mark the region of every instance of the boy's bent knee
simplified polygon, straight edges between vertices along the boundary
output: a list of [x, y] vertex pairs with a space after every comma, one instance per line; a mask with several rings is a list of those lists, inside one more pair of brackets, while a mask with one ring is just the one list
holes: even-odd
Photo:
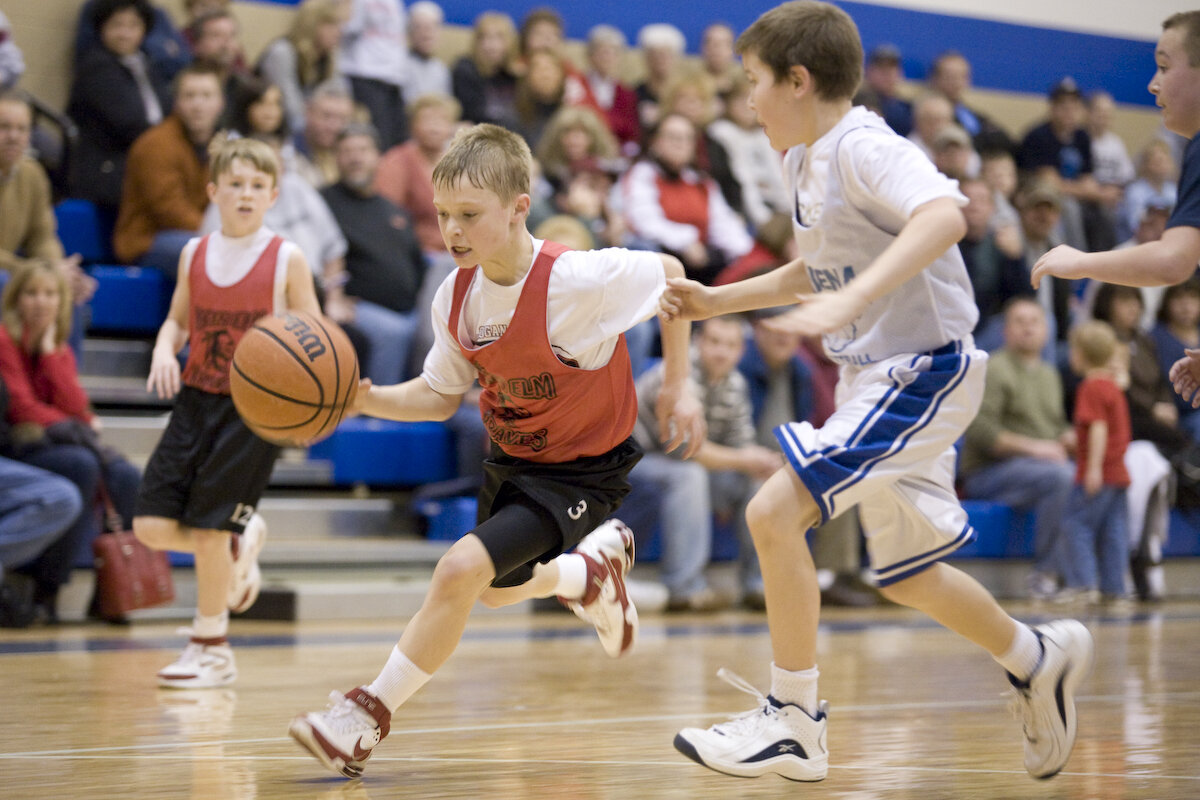
[[432, 590], [456, 595], [468, 594], [473, 598], [480, 597], [494, 576], [494, 571], [487, 551], [476, 537], [469, 535], [455, 543], [439, 560], [434, 570]]

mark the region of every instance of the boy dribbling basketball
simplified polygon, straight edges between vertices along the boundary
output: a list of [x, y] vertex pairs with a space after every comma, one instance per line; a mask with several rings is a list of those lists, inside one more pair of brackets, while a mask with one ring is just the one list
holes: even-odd
[[963, 260], [955, 246], [967, 226], [960, 210], [966, 199], [913, 144], [894, 134], [878, 116], [851, 103], [861, 76], [863, 53], [856, 25], [845, 12], [827, 3], [796, 0], [764, 13], [737, 41], [751, 88], [750, 102], [775, 149], [786, 152], [783, 167], [794, 205], [793, 234], [801, 257], [765, 275], [717, 288], [673, 279], [661, 302], [668, 317], [693, 319], [783, 304], [800, 304], [771, 320], [771, 327], [807, 335], [822, 334], [826, 353], [840, 364], [836, 411], [819, 430], [806, 422], [787, 423], [774, 431], [790, 463], [767, 480], [748, 506], [747, 520], [762, 567], [773, 657], [770, 696], [764, 697], [743, 680], [734, 684], [758, 696], [760, 707], [730, 722], [680, 731], [674, 744], [684, 755], [719, 772], [748, 777], [774, 773], [799, 781], [822, 781], [828, 770], [825, 704], [818, 700], [816, 650], [820, 604], [816, 573], [805, 538], [806, 530], [858, 506], [873, 574], [886, 598], [921, 612], [984, 649], [1006, 670], [1025, 723], [1025, 768], [1034, 778], [1050, 778], [1064, 767], [1076, 737], [1074, 692], [1090, 668], [1094, 649], [1089, 631], [1077, 621], [1061, 620], [1032, 628], [1009, 617], [980, 583], [941, 560], [976, 535], [954, 491], [955, 442], [979, 409], [987, 358], [970, 337], [978, 315]]
[[[288, 732], [328, 768], [348, 777], [359, 777], [372, 749], [389, 732], [392, 713], [419, 689], [455, 650], [476, 600], [495, 607], [555, 594], [596, 627], [605, 651], [616, 658], [632, 648], [637, 628], [636, 611], [625, 593], [624, 576], [633, 560], [633, 537], [625, 525], [605, 520], [629, 491], [626, 475], [642, 454], [630, 437], [638, 410], [623, 332], [653, 315], [667, 276], [683, 277], [683, 267], [674, 257], [615, 249], [575, 253], [556, 243], [534, 239], [526, 228], [532, 155], [520, 136], [494, 125], [478, 125], [459, 134], [433, 170], [434, 201], [444, 242], [459, 268], [440, 285], [432, 305], [435, 339], [420, 376], [397, 386], [373, 387], [364, 381], [357, 404], [363, 413], [398, 420], [447, 419], [477, 379], [482, 387], [480, 409], [493, 444], [480, 497], [480, 523], [452, 546], [437, 564], [428, 593], [375, 681], [335, 698], [328, 711], [303, 714], [294, 720]], [[688, 324], [677, 322], [662, 325], [665, 385], [657, 407], [661, 431], [671, 432], [668, 450], [687, 440], [687, 456], [705, 439], [701, 406], [688, 392]]]
[[[154, 549], [194, 553], [198, 600], [190, 640], [177, 660], [157, 673], [159, 686], [174, 688], [210, 688], [230, 684], [238, 675], [227, 638], [229, 613], [247, 610], [257, 597], [261, 582], [257, 558], [266, 536], [266, 525], [255, 511], [280, 449], [253, 434], [240, 419], [229, 394], [230, 365], [237, 342], [259, 317], [293, 309], [320, 315], [310, 269], [298, 248], [263, 226], [263, 217], [278, 195], [279, 162], [270, 146], [247, 138], [225, 142], [212, 157], [208, 195], [220, 212], [221, 231], [191, 240], [181, 253], [177, 282], [168, 315], [156, 338], [147, 388], [163, 399], [178, 395], [167, 427], [148, 463], [138, 497], [133, 525], [137, 538]], [[181, 374], [176, 354], [190, 342], [189, 358]], [[237, 535], [236, 555], [231, 549], [231, 535]]]

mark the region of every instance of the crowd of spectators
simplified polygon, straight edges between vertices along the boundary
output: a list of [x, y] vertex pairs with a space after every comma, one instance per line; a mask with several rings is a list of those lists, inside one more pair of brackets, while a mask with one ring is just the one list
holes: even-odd
[[[467, 53], [442, 61], [443, 12], [435, 2], [305, 0], [252, 64], [246, 58], [236, 14], [227, 0], [190, 0], [183, 27], [149, 0], [89, 0], [80, 10], [67, 112], [82, 134], [70, 162], [69, 196], [87, 199], [116, 218], [112, 247], [119, 261], [159, 269], [172, 280], [185, 242], [216, 225], [206, 192], [208, 148], [219, 135], [259, 137], [276, 147], [286, 168], [267, 224], [302, 246], [327, 313], [351, 332], [368, 378], [390, 384], [419, 372], [427, 291], [450, 270], [432, 206], [432, 167], [459, 125], [490, 121], [522, 133], [539, 159], [530, 223], [580, 235], [587, 246], [627, 246], [673, 253], [702, 282], [724, 283], [786, 261], [792, 210], [781, 180], [781, 160], [756, 123], [728, 24], [714, 23], [704, 30], [697, 59], [687, 59], [685, 35], [669, 23], [646, 25], [636, 37], [644, 66], [640, 83], [625, 83], [628, 44], [621, 30], [602, 24], [589, 31], [581, 64], [568, 56], [560, 13], [539, 7], [519, 21], [493, 10], [476, 18]], [[1072, 326], [1093, 317], [1110, 323], [1130, 364], [1127, 389], [1135, 437], [1148, 439], [1184, 473], [1195, 457], [1200, 415], [1170, 397], [1164, 373], [1183, 348], [1200, 344], [1200, 283], [1159, 294], [1080, 285], [1055, 278], [1033, 293], [1028, 277], [1035, 259], [1059, 242], [1094, 251], [1156, 239], [1175, 200], [1175, 151], [1168, 137], [1140, 144], [1135, 157], [1112, 129], [1113, 98], [1101, 90], [1086, 96], [1070, 76], [1048, 87], [1045, 120], [1026, 131], [1009, 130], [971, 103], [971, 64], [966, 54], [945, 51], [930, 64], [924, 82], [908, 74], [898, 48], [882, 43], [869, 53], [859, 98], [961, 185], [968, 227], [961, 247], [981, 311], [976, 340], [998, 353], [996, 382], [1026, 382], [1035, 366], [1046, 407], [1005, 435], [1004, 412], [968, 436], [964, 483], [967, 495], [1003, 497], [1019, 506], [1045, 507], [1041, 496], [1066, 491], [1071, 388], [1067, 341]], [[29, 144], [27, 108], [11, 90], [25, 69], [18, 44], [0, 13], [0, 171], [0, 271], [13, 274], [34, 261], [51, 263], [64, 281], [60, 302], [68, 309], [85, 302], [92, 286], [53, 236], [49, 183], [34, 161], [23, 155]], [[1034, 587], [1043, 594], [1059, 575], [1040, 522]], [[696, 608], [715, 605], [694, 575], [672, 588], [675, 605]], [[1054, 463], [1055, 481], [1039, 480], [1019, 462], [985, 467], [1015, 457]], [[652, 331], [630, 333], [635, 364], [653, 355]], [[992, 484], [1002, 475], [1019, 474], [1041, 492], [1037, 497]], [[1046, 336], [1016, 335], [1036, 309]], [[741, 429], [735, 447], [771, 446]], [[751, 569], [742, 590], [752, 598], [756, 583]], [[819, 380], [812, 354], [806, 380]]]

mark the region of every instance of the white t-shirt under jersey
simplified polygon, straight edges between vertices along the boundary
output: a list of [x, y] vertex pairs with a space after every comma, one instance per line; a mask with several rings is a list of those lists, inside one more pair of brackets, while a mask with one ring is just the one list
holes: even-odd
[[[276, 233], [263, 225], [254, 233], [238, 238], [230, 238], [217, 231], [211, 234], [206, 252], [206, 272], [210, 281], [218, 287], [227, 288], [241, 281], [250, 271]], [[293, 253], [297, 251], [296, 245], [285, 239], [280, 246], [276, 261], [274, 288], [274, 314], [286, 308], [286, 296], [287, 264]], [[182, 261], [177, 280], [181, 282], [187, 281], [195, 251], [200, 241], [199, 237], [190, 240], [184, 247]]]
[[[558, 357], [583, 369], [595, 369], [609, 362], [620, 334], [655, 314], [658, 300], [666, 283], [660, 255], [654, 253], [613, 248], [591, 251], [568, 251], [559, 257], [551, 273], [547, 290], [547, 324], [549, 340]], [[465, 393], [475, 381], [476, 372], [451, 336], [448, 327], [457, 270], [448, 275], [437, 290], [431, 307], [435, 341], [424, 363], [422, 377], [438, 393], [453, 395]], [[497, 340], [509, 325], [529, 272], [518, 282], [508, 287], [494, 283], [479, 268], [466, 293], [458, 331], [460, 340], [475, 347]], [[544, 241], [532, 239], [535, 260]]]
[[[891, 243], [918, 207], [937, 198], [952, 197], [961, 207], [967, 203], [956, 182], [941, 174], [915, 145], [894, 133], [876, 114], [856, 106], [810, 147], [798, 146], [786, 152], [784, 174], [793, 203], [793, 231], [815, 291], [838, 289], [867, 267]], [[970, 334], [978, 315], [969, 279], [958, 248], [953, 246], [919, 274], [868, 307], [858, 319], [823, 339], [829, 357], [841, 364], [869, 364], [898, 354], [929, 351]]]

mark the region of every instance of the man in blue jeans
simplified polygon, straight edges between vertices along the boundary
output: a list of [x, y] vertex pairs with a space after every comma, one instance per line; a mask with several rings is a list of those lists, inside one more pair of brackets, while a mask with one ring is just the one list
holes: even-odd
[[78, 491], [70, 481], [40, 469], [0, 456], [0, 586], [0, 627], [26, 627], [34, 620], [33, 579], [15, 570], [34, 564], [52, 551], [52, 547], [81, 513], [82, 502]]
[[1063, 386], [1057, 370], [1041, 357], [1050, 333], [1045, 312], [1034, 297], [1030, 296], [1011, 299], [1004, 309], [1004, 346], [989, 357], [985, 393], [978, 415], [966, 431], [959, 469], [967, 497], [1003, 503], [1035, 514], [1035, 559], [1029, 589], [1036, 598], [1054, 594], [1062, 571], [1058, 552], [1063, 513], [1074, 482], [1074, 435], [1065, 417]]

